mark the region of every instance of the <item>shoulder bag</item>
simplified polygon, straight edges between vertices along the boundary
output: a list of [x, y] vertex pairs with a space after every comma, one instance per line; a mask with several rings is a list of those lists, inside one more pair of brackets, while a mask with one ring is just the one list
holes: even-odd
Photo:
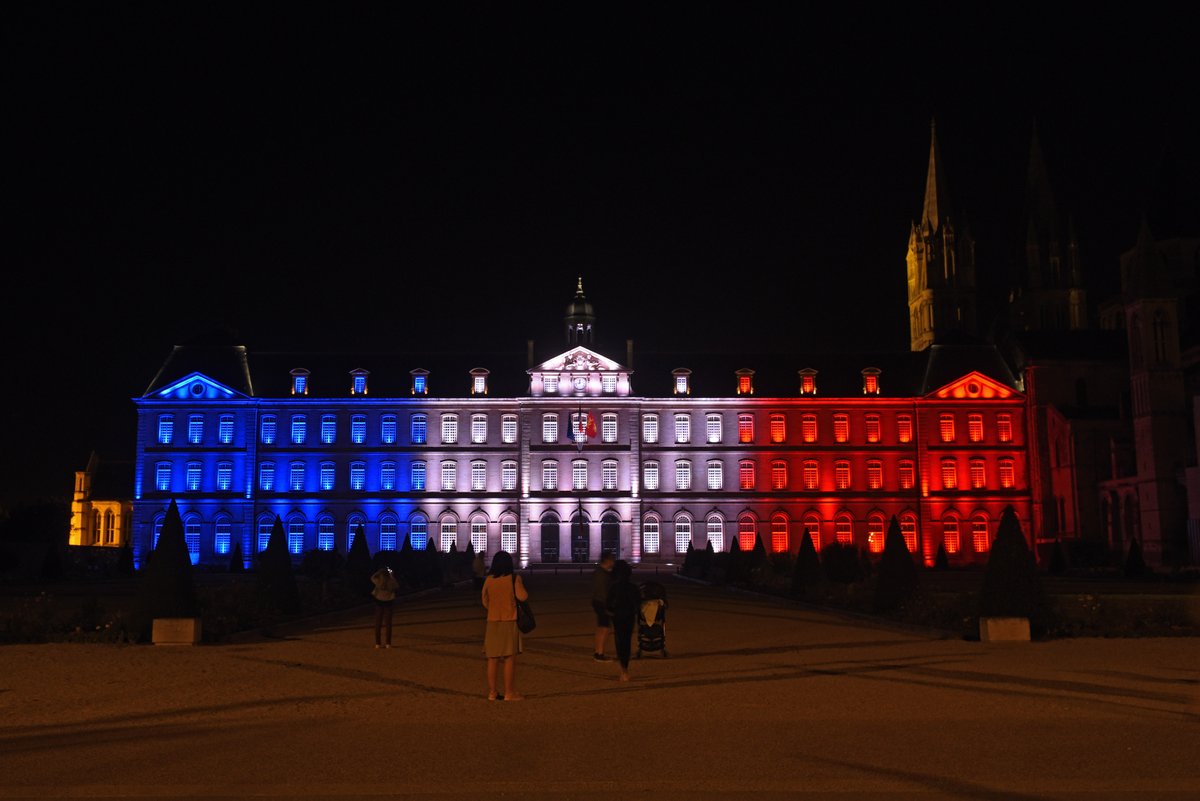
[[516, 593], [516, 577], [514, 572], [512, 579], [517, 618], [516, 623], [520, 632], [525, 633], [531, 632], [536, 626], [536, 622], [532, 611], [527, 600], [523, 601], [517, 598]]

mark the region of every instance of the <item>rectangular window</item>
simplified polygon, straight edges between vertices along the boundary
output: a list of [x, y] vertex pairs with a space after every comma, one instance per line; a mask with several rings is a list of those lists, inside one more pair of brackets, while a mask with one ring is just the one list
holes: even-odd
[[939, 420], [939, 427], [941, 442], [948, 443], [954, 442], [955, 438], [955, 429], [954, 418], [952, 414], [941, 414]]
[[553, 394], [557, 393], [558, 383], [558, 376], [547, 375], [543, 377], [543, 384], [544, 392], [548, 394]]
[[913, 430], [912, 423], [912, 417], [909, 415], [897, 415], [897, 435], [899, 443], [908, 443], [912, 441], [912, 434]]
[[690, 442], [690, 417], [686, 414], [677, 414], [674, 416], [675, 430], [675, 442], [678, 444], [685, 444]]
[[556, 461], [544, 461], [542, 465], [542, 490], [549, 491], [557, 490], [558, 465]]
[[835, 442], [842, 443], [848, 442], [849, 436], [849, 430], [848, 415], [842, 414], [835, 414], [833, 420]]
[[425, 444], [427, 441], [427, 417], [423, 414], [417, 414], [412, 416], [410, 426], [411, 440], [413, 444]]
[[787, 462], [783, 460], [774, 460], [771, 465], [772, 475], [772, 488], [775, 490], [786, 490], [788, 486], [788, 473]]
[[617, 462], [613, 460], [607, 460], [602, 463], [602, 489], [606, 491], [613, 491], [617, 489]]
[[273, 523], [268, 520], [264, 520], [259, 522], [258, 531], [258, 552], [260, 553], [267, 548], [273, 528]]
[[516, 462], [510, 461], [506, 461], [501, 463], [501, 489], [504, 491], [513, 491], [516, 489], [517, 475], [517, 467]]
[[366, 394], [366, 376], [362, 374], [357, 374], [353, 376], [352, 389], [352, 394], [359, 395]]
[[260, 465], [259, 486], [260, 490], [271, 492], [274, 488], [275, 464], [268, 462]]
[[224, 555], [229, 554], [231, 546], [231, 525], [229, 521], [225, 519], [216, 521], [214, 533], [214, 550], [217, 554]]
[[882, 462], [873, 460], [868, 462], [867, 468], [868, 486], [870, 490], [877, 490], [881, 489], [883, 485], [882, 476]]
[[658, 554], [660, 549], [660, 525], [658, 519], [646, 519], [643, 524], [643, 552], [647, 554]]
[[486, 461], [473, 461], [471, 464], [471, 487], [473, 491], [483, 491], [486, 486]]
[[197, 462], [188, 462], [186, 472], [186, 488], [190, 491], [199, 491], [201, 483], [201, 463]]
[[410, 473], [410, 487], [412, 491], [424, 491], [426, 488], [426, 463], [422, 461], [416, 461], [411, 464]]
[[981, 414], [968, 414], [968, 433], [970, 442], [981, 442], [983, 439], [983, 423]]
[[396, 550], [397, 544], [397, 522], [394, 518], [389, 516], [382, 519], [379, 524], [379, 550], [392, 551]]
[[616, 374], [606, 373], [601, 376], [602, 390], [605, 394], [610, 394], [616, 392], [617, 378]]
[[202, 415], [190, 415], [188, 425], [188, 440], [190, 444], [201, 444], [203, 437], [203, 429], [204, 419]]
[[293, 375], [293, 395], [307, 395], [307, 376], [303, 375]]
[[880, 440], [880, 415], [870, 414], [865, 417], [865, 431], [867, 443], [878, 443]]
[[835, 488], [839, 490], [845, 490], [850, 488], [850, 465], [848, 461], [837, 461], [835, 464]]
[[487, 549], [487, 525], [485, 521], [479, 520], [473, 520], [470, 524], [470, 538], [472, 549], [476, 553], [484, 553]]
[[291, 426], [291, 440], [293, 444], [304, 444], [306, 439], [306, 417], [298, 415], [292, 417]]
[[722, 423], [720, 414], [708, 414], [706, 417], [706, 436], [707, 442], [711, 444], [720, 443], [722, 438]]
[[361, 462], [355, 462], [350, 465], [350, 489], [360, 491], [365, 489], [365, 464]]
[[473, 414], [471, 420], [471, 440], [473, 444], [482, 444], [487, 442], [487, 416], [483, 414]]
[[815, 461], [807, 461], [803, 463], [802, 472], [803, 488], [810, 491], [818, 489], [819, 482], [818, 469], [818, 463]]
[[910, 461], [903, 461], [899, 463], [898, 473], [898, 477], [900, 488], [906, 490], [912, 490], [915, 484], [915, 470], [914, 463]]
[[957, 468], [955, 459], [943, 459], [941, 463], [941, 475], [943, 488], [949, 490], [957, 488]]
[[686, 460], [681, 460], [676, 462], [676, 484], [677, 490], [690, 490], [691, 482], [691, 462]]
[[172, 443], [173, 439], [174, 417], [171, 415], [161, 415], [158, 419], [158, 440], [159, 444], [168, 445]]
[[422, 395], [426, 394], [427, 380], [427, 375], [419, 374], [413, 376], [412, 394], [417, 395]]
[[477, 375], [473, 377], [473, 394], [486, 394], [487, 390], [486, 385], [486, 375]]
[[885, 541], [884, 522], [882, 518], [878, 517], [873, 517], [868, 520], [867, 526], [868, 534], [868, 548], [871, 553], [882, 553]]
[[413, 519], [410, 525], [409, 538], [410, 544], [413, 550], [422, 551], [426, 549], [428, 542], [428, 523], [423, 519]]
[[200, 523], [198, 518], [190, 518], [185, 525], [185, 543], [192, 563], [194, 564], [198, 561], [200, 538]]
[[586, 460], [574, 460], [572, 463], [572, 486], [574, 490], [587, 490], [587, 474], [588, 472]]
[[543, 417], [543, 430], [542, 437], [543, 443], [556, 443], [558, 440], [558, 418], [556, 414], [545, 414]]
[[304, 488], [304, 464], [301, 462], [292, 462], [289, 467], [289, 486], [291, 491], [302, 491]]
[[161, 462], [156, 465], [156, 487], [158, 491], [169, 491], [171, 488], [171, 479], [172, 465], [168, 462]]
[[458, 418], [456, 414], [446, 414], [442, 416], [441, 427], [441, 440], [442, 444], [457, 444], [458, 436]]
[[1000, 442], [1007, 443], [1012, 441], [1012, 419], [1010, 414], [999, 414], [997, 417], [997, 437]]
[[801, 388], [800, 390], [802, 395], [815, 395], [815, 375], [810, 373], [805, 373], [801, 375]]
[[707, 484], [709, 490], [719, 490], [723, 489], [723, 464], [719, 461], [710, 461], [707, 465]]
[[835, 538], [838, 543], [844, 545], [853, 545], [853, 531], [851, 518], [847, 517], [839, 517], [835, 522]]
[[715, 515], [707, 519], [706, 542], [711, 544], [715, 552], [720, 552], [724, 549], [723, 520]]
[[333, 444], [336, 437], [336, 416], [330, 414], [322, 416], [320, 437], [323, 444]]
[[910, 554], [917, 554], [917, 538], [916, 523], [915, 519], [908, 517], [900, 519], [899, 523], [900, 531], [905, 541], [906, 546]]
[[742, 490], [754, 490], [756, 485], [756, 474], [754, 461], [744, 460], [739, 463], [739, 488]]
[[396, 464], [393, 462], [385, 462], [381, 464], [380, 483], [380, 489], [384, 491], [394, 491], [396, 480]]
[[986, 482], [984, 461], [981, 459], [971, 459], [969, 466], [969, 475], [972, 489], [980, 489], [984, 488]]
[[231, 444], [233, 440], [234, 426], [234, 415], [221, 415], [219, 419], [218, 430], [218, 439], [221, 444]]
[[738, 416], [738, 439], [740, 443], [746, 444], [754, 442], [754, 416], [747, 414], [742, 414]]
[[441, 463], [441, 491], [446, 492], [452, 492], [456, 490], [457, 472], [457, 466], [455, 461], [445, 461]]
[[219, 462], [217, 466], [217, 489], [223, 491], [227, 491], [231, 489], [232, 483], [232, 462]]
[[804, 520], [803, 526], [805, 531], [809, 537], [814, 549], [819, 552], [821, 548], [820, 533], [820, 521], [814, 517], [809, 517]]
[[688, 394], [688, 377], [684, 374], [677, 374], [675, 377], [675, 394]]
[[602, 415], [601, 432], [602, 442], [607, 443], [615, 443], [617, 440], [617, 415], [614, 413], [606, 413]]
[[691, 544], [691, 521], [687, 519], [679, 519], [675, 521], [675, 540], [676, 552], [681, 555], [685, 554], [689, 545]]
[[501, 431], [503, 443], [508, 444], [515, 443], [517, 438], [517, 416], [509, 414], [502, 417], [502, 424]]
[[273, 415], [264, 415], [261, 421], [261, 440], [263, 444], [270, 445], [274, 444], [276, 437], [276, 417]]
[[517, 522], [510, 520], [501, 521], [501, 548], [515, 557], [517, 556], [518, 532]]
[[318, 541], [317, 546], [319, 550], [326, 551], [330, 551], [334, 549], [334, 540], [335, 536], [334, 529], [334, 522], [332, 518], [322, 518], [318, 524]]
[[788, 549], [788, 543], [789, 535], [787, 518], [782, 515], [774, 515], [771, 520], [771, 549], [773, 553], [786, 553]]
[[871, 395], [878, 395], [878, 374], [872, 373], [864, 373], [864, 394]]
[[643, 442], [649, 444], [654, 444], [658, 442], [658, 416], [653, 414], [648, 414], [643, 416], [642, 426], [643, 428]]
[[439, 550], [443, 552], [449, 552], [452, 544], [457, 548], [457, 522], [453, 520], [442, 520], [440, 527], [440, 533]]
[[319, 479], [321, 491], [329, 491], [333, 490], [335, 481], [335, 466], [333, 462], [321, 462], [320, 467]]
[[806, 443], [815, 443], [817, 440], [817, 420], [816, 415], [810, 414], [806, 414], [802, 416], [801, 427], [802, 440]]
[[351, 419], [351, 441], [356, 444], [361, 444], [365, 441], [366, 423], [366, 415], [353, 415]]
[[291, 554], [299, 554], [303, 552], [304, 530], [304, 524], [303, 520], [291, 520], [288, 525], [288, 549]]
[[943, 543], [946, 553], [949, 555], [957, 554], [960, 549], [960, 530], [958, 518], [949, 517], [943, 520]]
[[643, 465], [643, 485], [645, 490], [657, 490], [659, 487], [659, 462], [649, 461]]
[[774, 414], [770, 416], [770, 433], [769, 431], [770, 441], [774, 444], [780, 444], [785, 442], [786, 438], [786, 422], [784, 414]]
[[395, 414], [386, 414], [381, 417], [381, 439], [384, 444], [393, 444], [396, 442], [397, 430], [397, 419]]
[[1015, 486], [1014, 463], [1012, 459], [1002, 459], [999, 463], [999, 479], [1001, 487], [1006, 488], [1011, 488]]

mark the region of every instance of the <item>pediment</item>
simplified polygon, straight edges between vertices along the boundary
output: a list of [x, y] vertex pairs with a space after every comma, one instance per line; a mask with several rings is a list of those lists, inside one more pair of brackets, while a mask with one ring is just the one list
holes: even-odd
[[989, 377], [978, 371], [973, 371], [958, 379], [945, 385], [931, 393], [927, 397], [962, 399], [1006, 399], [1018, 394], [1010, 387]]
[[193, 372], [156, 391], [154, 397], [165, 399], [190, 400], [227, 400], [245, 398], [249, 397], [199, 372]]
[[577, 346], [542, 363], [532, 368], [528, 372], [589, 372], [628, 371], [625, 367], [614, 361], [586, 347]]

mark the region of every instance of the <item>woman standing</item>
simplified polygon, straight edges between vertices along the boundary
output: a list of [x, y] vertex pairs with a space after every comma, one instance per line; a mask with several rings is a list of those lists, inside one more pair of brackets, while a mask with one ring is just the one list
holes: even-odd
[[631, 654], [632, 638], [641, 601], [640, 589], [632, 581], [632, 569], [629, 563], [624, 560], [618, 560], [613, 567], [612, 572], [613, 583], [609, 591], [606, 606], [612, 617], [615, 644], [620, 670], [620, 681], [630, 681], [628, 669]]
[[[484, 644], [484, 649], [487, 660], [488, 701], [502, 699], [508, 701], [524, 700], [523, 696], [517, 693], [514, 686], [516, 655], [522, 651], [521, 635], [517, 628], [516, 600], [528, 600], [528, 595], [520, 577], [514, 574], [512, 556], [502, 549], [495, 554], [492, 560], [490, 573], [484, 582], [482, 590], [482, 602], [487, 611], [487, 625]], [[498, 694], [496, 687], [500, 662], [504, 662], [504, 693]]]
[[[377, 571], [370, 577], [373, 585], [372, 594], [375, 601], [375, 649], [383, 647], [391, 648], [393, 624], [393, 612], [394, 602], [399, 585], [391, 568], [384, 566]], [[381, 644], [381, 631], [384, 627], [386, 631], [386, 644]]]

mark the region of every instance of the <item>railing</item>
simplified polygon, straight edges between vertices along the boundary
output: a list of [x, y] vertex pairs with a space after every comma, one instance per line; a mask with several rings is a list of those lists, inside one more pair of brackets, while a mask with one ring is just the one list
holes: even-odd
[[[572, 574], [579, 575], [592, 572], [597, 566], [596, 562], [541, 563], [531, 564], [519, 570], [525, 574], [550, 573], [556, 576], [561, 572], [568, 575]], [[672, 575], [681, 572], [681, 565], [669, 564], [637, 564], [632, 566], [634, 574]]]

